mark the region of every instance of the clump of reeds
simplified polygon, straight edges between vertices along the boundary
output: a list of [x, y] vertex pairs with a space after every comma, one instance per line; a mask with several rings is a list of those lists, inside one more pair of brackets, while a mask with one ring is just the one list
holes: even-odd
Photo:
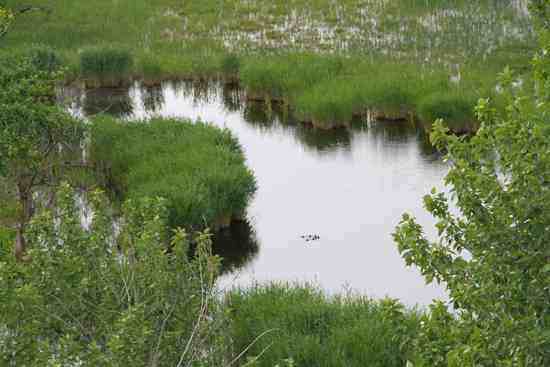
[[454, 91], [450, 92], [440, 92], [429, 95], [419, 101], [418, 114], [421, 121], [429, 126], [437, 119], [442, 119], [449, 129], [455, 133], [469, 133], [473, 131], [477, 128], [478, 124], [474, 113], [474, 109], [476, 102], [475, 96], [459, 91]]
[[330, 128], [347, 125], [351, 120], [355, 111], [359, 110], [361, 106], [361, 102], [358, 98], [359, 96], [356, 81], [345, 78], [339, 78], [320, 83], [308, 90], [296, 98], [296, 114], [299, 120], [312, 124], [316, 127], [323, 128]]
[[88, 86], [92, 86], [115, 87], [119, 86], [130, 79], [134, 63], [133, 55], [127, 49], [110, 45], [105, 46], [96, 46], [83, 49], [80, 53], [80, 71]]
[[229, 130], [223, 130], [209, 124], [184, 120], [163, 119], [123, 122], [107, 117], [100, 117], [93, 120], [91, 158], [98, 169], [104, 186], [118, 202], [128, 198], [153, 197], [161, 196], [168, 200], [170, 225], [191, 228], [214, 227], [224, 224], [233, 216], [242, 215], [256, 188], [254, 176], [245, 163], [244, 155], [237, 140]]
[[242, 68], [240, 76], [243, 85], [247, 90], [249, 99], [263, 100], [267, 99], [276, 100], [291, 100], [305, 90], [320, 82], [334, 77], [339, 74], [343, 67], [342, 59], [333, 56], [306, 54], [286, 54], [276, 56], [256, 57], [247, 59]]
[[155, 85], [160, 85], [163, 78], [163, 71], [160, 60], [150, 54], [146, 54], [138, 58], [137, 65], [136, 67], [139, 74], [142, 78], [143, 84], [149, 86]]
[[238, 82], [239, 73], [241, 66], [241, 61], [238, 55], [233, 53], [229, 53], [224, 56], [221, 61], [221, 69], [224, 79], [228, 82]]

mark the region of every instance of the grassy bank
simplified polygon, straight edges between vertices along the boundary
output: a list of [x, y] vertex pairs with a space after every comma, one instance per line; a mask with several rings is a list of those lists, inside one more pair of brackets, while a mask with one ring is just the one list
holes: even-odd
[[[150, 83], [169, 78], [223, 77], [242, 81], [251, 99], [270, 99], [292, 103], [301, 119], [324, 128], [345, 125], [352, 115], [371, 109], [380, 118], [402, 118], [412, 113], [429, 124], [434, 117], [448, 117], [450, 127], [458, 131], [467, 130], [474, 126], [473, 103], [481, 95], [493, 94], [495, 75], [506, 66], [527, 65], [534, 42], [531, 27], [521, 1], [442, 1], [423, 2], [408, 0], [389, 2], [365, 0], [328, 1], [277, 1], [213, 0], [182, 2], [176, 0], [75, 2], [67, 0], [34, 1], [50, 10], [19, 16], [12, 30], [2, 42], [2, 51], [7, 52], [27, 48], [29, 44], [41, 44], [52, 48], [69, 68], [71, 78], [85, 80], [88, 86], [104, 85], [117, 86], [129, 79], [140, 78]], [[6, 6], [16, 6], [16, 0], [6, 0]]]
[[278, 365], [284, 366], [284, 360], [293, 360], [296, 366], [352, 367], [377, 366], [381, 367], [404, 366], [410, 357], [409, 341], [414, 338], [419, 326], [419, 315], [415, 312], [404, 309], [402, 305], [391, 300], [374, 301], [365, 297], [345, 296], [328, 297], [312, 286], [298, 285], [272, 284], [233, 291], [227, 296], [227, 305], [230, 309], [231, 331], [236, 350], [243, 350], [251, 345], [245, 356], [252, 359], [261, 355], [254, 366], [272, 367]]
[[103, 180], [103, 184], [118, 202], [128, 198], [153, 197], [162, 196], [168, 200], [170, 225], [197, 228], [208, 226], [216, 227], [228, 225], [231, 218], [242, 216], [252, 195], [255, 191], [255, 178], [246, 166], [240, 146], [230, 132], [201, 122], [156, 119], [146, 122], [135, 121], [123, 122], [107, 117], [101, 117], [94, 120], [92, 131], [91, 159], [98, 169]]

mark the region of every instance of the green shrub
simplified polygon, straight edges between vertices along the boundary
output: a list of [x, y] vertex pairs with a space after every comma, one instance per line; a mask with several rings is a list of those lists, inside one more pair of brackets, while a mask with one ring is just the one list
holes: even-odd
[[227, 304], [232, 311], [232, 334], [236, 350], [243, 350], [263, 334], [251, 347], [246, 356], [252, 357], [259, 355], [265, 348], [265, 352], [257, 362], [258, 366], [272, 367], [287, 358], [292, 358], [297, 366], [352, 367], [377, 366], [381, 367], [404, 366], [408, 357], [408, 342], [415, 337], [418, 326], [418, 316], [415, 312], [405, 310], [402, 305], [392, 300], [375, 301], [364, 297], [329, 297], [315, 287], [280, 284], [271, 284], [264, 286], [257, 286], [247, 289], [232, 290], [227, 297]]
[[243, 213], [256, 188], [254, 176], [246, 166], [244, 156], [239, 143], [229, 130], [222, 130], [207, 123], [176, 120], [155, 119], [150, 121], [140, 121], [122, 122], [106, 117], [100, 117], [93, 121], [91, 157], [103, 176], [103, 185], [120, 201], [126, 198], [155, 197], [160, 196], [168, 200], [170, 226], [200, 227], [216, 225], [219, 220]]
[[113, 84], [119, 84], [124, 78], [128, 78], [131, 74], [134, 61], [131, 52], [125, 49], [113, 46], [97, 46], [86, 48], [80, 52], [80, 70], [83, 77], [90, 79], [98, 80], [102, 85]]
[[[212, 256], [210, 237], [205, 233], [187, 237], [183, 231], [178, 231], [170, 238], [171, 250], [167, 255], [165, 238], [166, 228], [164, 201], [144, 198], [125, 204], [118, 237], [113, 234], [113, 212], [99, 192], [87, 192], [86, 197], [94, 214], [89, 230], [83, 229], [75, 191], [64, 185], [56, 197], [56, 209], [38, 211], [28, 230], [29, 255], [33, 260], [27, 263], [16, 262], [12, 253], [0, 253], [0, 366], [69, 366], [77, 364], [91, 366], [174, 366], [178, 364], [198, 366], [222, 366], [226, 357], [225, 318], [219, 310], [214, 284], [219, 267], [219, 258]], [[194, 257], [188, 256], [191, 239], [196, 243], [197, 251]]]

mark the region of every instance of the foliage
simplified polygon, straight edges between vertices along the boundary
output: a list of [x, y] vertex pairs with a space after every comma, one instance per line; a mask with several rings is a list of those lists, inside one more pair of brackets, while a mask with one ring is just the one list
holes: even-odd
[[[545, 366], [550, 364], [550, 315], [547, 308], [550, 295], [549, 235], [550, 215], [550, 125], [548, 121], [548, 105], [537, 102], [533, 96], [513, 92], [513, 75], [508, 69], [502, 74], [500, 82], [507, 94], [508, 102], [505, 112], [499, 115], [487, 99], [480, 100], [475, 112], [481, 124], [478, 133], [469, 140], [450, 135], [440, 120], [435, 126], [431, 139], [439, 148], [447, 151], [446, 160], [452, 164], [445, 181], [451, 190], [451, 197], [442, 192], [433, 191], [425, 200], [426, 208], [437, 220], [438, 239], [430, 241], [412, 216], [405, 215], [394, 236], [400, 251], [407, 263], [416, 265], [429, 282], [434, 280], [444, 282], [448, 287], [455, 317], [441, 304], [434, 305], [430, 313], [424, 317], [422, 330], [416, 344], [418, 354], [415, 366]], [[454, 203], [459, 213], [451, 209]]]
[[167, 199], [170, 225], [196, 228], [213, 225], [223, 217], [230, 217], [244, 213], [248, 203], [256, 188], [253, 174], [246, 166], [243, 153], [237, 139], [226, 129], [222, 130], [207, 123], [176, 120], [156, 119], [149, 121], [119, 122], [107, 117], [99, 117], [93, 121], [91, 159], [100, 170], [104, 178], [104, 186], [119, 199], [161, 196]]
[[15, 16], [12, 10], [1, 5], [0, 6], [0, 38], [4, 37], [8, 32], [15, 18]]
[[67, 171], [74, 171], [73, 160], [79, 161], [79, 146], [83, 133], [83, 126], [77, 121], [55, 104], [55, 85], [61, 74], [57, 71], [37, 69], [33, 57], [13, 57], [0, 61], [0, 136], [0, 197], [8, 197], [17, 200], [17, 211], [14, 219], [18, 227], [18, 243], [16, 249], [17, 256], [22, 256], [25, 247], [23, 234], [25, 225], [31, 217], [35, 206], [34, 197], [39, 191], [43, 194], [47, 194], [47, 188]]
[[320, 290], [308, 285], [269, 284], [231, 291], [226, 298], [226, 305], [229, 309], [232, 325], [232, 335], [236, 350], [243, 350], [250, 346], [246, 355], [256, 362], [252, 365], [271, 367], [290, 359], [295, 366], [355, 367], [374, 366], [387, 367], [404, 365], [409, 355], [409, 342], [415, 337], [418, 326], [418, 317], [415, 312], [404, 309], [402, 305], [390, 299], [375, 301], [364, 297], [348, 296], [327, 297]]
[[29, 239], [33, 261], [28, 264], [17, 263], [11, 256], [0, 253], [0, 351], [0, 363], [4, 366], [67, 366], [77, 364], [99, 366], [172, 366], [182, 365], [211, 366], [224, 364], [226, 341], [220, 328], [225, 318], [218, 312], [213, 285], [219, 266], [219, 259], [211, 254], [209, 233], [199, 233], [194, 239], [198, 248], [196, 258], [188, 258], [189, 239], [183, 230], [175, 230], [168, 248], [165, 239], [166, 212], [164, 201], [160, 199], [145, 199], [125, 203], [123, 221], [119, 223], [118, 236], [113, 231], [113, 219], [101, 193], [95, 191], [85, 197], [94, 216], [85, 229], [81, 223], [81, 209], [75, 201], [75, 192], [67, 185], [62, 185], [58, 195], [58, 205], [55, 211], [45, 210], [34, 217], [29, 229]]
[[62, 62], [57, 52], [48, 46], [42, 45], [33, 45], [27, 52], [29, 58], [34, 67], [40, 70], [48, 72], [54, 72], [58, 70], [62, 67]]

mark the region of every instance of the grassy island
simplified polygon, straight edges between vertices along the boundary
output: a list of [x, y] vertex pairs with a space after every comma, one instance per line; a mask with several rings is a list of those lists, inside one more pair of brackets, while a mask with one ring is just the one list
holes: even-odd
[[232, 218], [242, 216], [256, 188], [253, 173], [246, 167], [244, 155], [238, 142], [229, 130], [223, 130], [202, 122], [159, 119], [148, 121], [132, 121], [124, 122], [107, 117], [99, 117], [94, 120], [92, 131], [91, 158], [100, 173], [105, 188], [120, 202], [130, 198], [151, 197], [163, 197], [167, 199], [169, 223], [172, 227], [179, 226], [190, 228], [201, 228], [207, 226], [216, 228], [228, 225]]

